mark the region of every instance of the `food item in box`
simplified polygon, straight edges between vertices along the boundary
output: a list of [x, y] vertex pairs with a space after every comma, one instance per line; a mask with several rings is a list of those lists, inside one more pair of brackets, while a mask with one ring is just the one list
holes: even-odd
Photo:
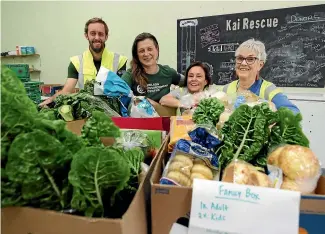
[[221, 144], [221, 140], [219, 140], [220, 136], [218, 136], [218, 132], [214, 126], [209, 125], [205, 125], [201, 124], [202, 125], [196, 125], [196, 127], [188, 133], [192, 141], [193, 142], [198, 144], [202, 146], [207, 149], [212, 150], [212, 151], [216, 149], [217, 146]]
[[155, 109], [146, 97], [142, 96], [134, 96], [132, 99], [130, 113], [130, 117], [140, 118], [149, 117], [159, 117], [159, 116]]
[[195, 128], [195, 124], [192, 120], [192, 116], [172, 116], [170, 119], [170, 141], [168, 145], [168, 152], [172, 152], [174, 147], [174, 146], [178, 140], [183, 139], [190, 140], [190, 138], [188, 134], [188, 132]]
[[193, 120], [196, 124], [210, 124], [214, 126], [216, 125], [216, 124], [219, 120], [220, 114], [224, 111], [225, 107], [222, 101], [221, 101], [216, 98], [203, 98], [199, 103], [192, 116]]
[[273, 151], [268, 157], [268, 164], [274, 165], [280, 167], [282, 170], [284, 175], [293, 180], [297, 179], [301, 179], [319, 177], [321, 168], [320, 167], [320, 163], [318, 159], [311, 149], [303, 146], [297, 145], [287, 145], [279, 148]]
[[222, 129], [222, 128], [224, 124], [224, 123], [228, 121], [230, 117], [233, 112], [234, 111], [229, 108], [227, 108], [223, 111], [225, 112], [222, 112], [219, 118], [219, 120], [217, 124], [216, 123], [216, 127], [218, 130]]
[[296, 191], [300, 191], [303, 194], [314, 194], [315, 192], [315, 186], [313, 183], [309, 183], [304, 181], [294, 180], [289, 179], [288, 177], [284, 177], [281, 187], [281, 189], [288, 190]]
[[298, 191], [302, 192], [303, 194], [307, 194], [312, 193], [315, 189], [317, 185], [318, 180], [321, 174], [321, 168], [320, 163], [318, 159], [311, 149], [303, 146], [297, 145], [284, 145], [274, 149], [268, 156], [268, 164], [279, 167], [283, 172], [284, 178], [280, 189], [286, 189]]
[[271, 179], [264, 173], [258, 170], [257, 168], [246, 162], [241, 160], [234, 160], [226, 167], [223, 173], [222, 180], [224, 182], [234, 183], [237, 184], [250, 185], [264, 187], [273, 187]]
[[217, 157], [208, 150], [201, 146], [195, 143], [186, 140], [181, 139], [177, 143], [171, 156], [165, 168], [161, 179], [160, 180], [160, 184], [165, 184], [183, 186], [191, 186], [195, 178], [205, 179], [209, 180], [213, 180], [218, 178], [218, 164]]

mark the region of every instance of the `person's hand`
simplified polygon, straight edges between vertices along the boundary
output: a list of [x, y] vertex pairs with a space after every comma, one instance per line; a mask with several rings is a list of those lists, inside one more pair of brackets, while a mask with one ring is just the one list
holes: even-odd
[[47, 107], [47, 105], [53, 102], [52, 98], [51, 97], [47, 99], [40, 103], [39, 106], [43, 108], [46, 107]]

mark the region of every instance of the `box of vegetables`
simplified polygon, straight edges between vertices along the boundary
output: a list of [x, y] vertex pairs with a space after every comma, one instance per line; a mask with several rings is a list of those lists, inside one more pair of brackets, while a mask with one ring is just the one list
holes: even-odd
[[[114, 233], [118, 234], [135, 233], [143, 234], [147, 233], [146, 197], [144, 184], [145, 176], [149, 176], [148, 171], [149, 166], [144, 163], [146, 150], [136, 144], [124, 140], [120, 130], [105, 112], [98, 109], [94, 109], [88, 113], [88, 118], [81, 131], [82, 135], [76, 135], [67, 129], [65, 121], [54, 116], [55, 112], [39, 112], [36, 105], [29, 99], [22, 83], [10, 69], [2, 67], [1, 76], [1, 206], [2, 232], [8, 234], [23, 234], [30, 233], [49, 234], [94, 233], [99, 234]], [[103, 144], [102, 138], [115, 139], [108, 144]], [[128, 146], [122, 143], [128, 142]]]
[[184, 219], [188, 221], [190, 216], [192, 192], [192, 183], [195, 178], [254, 186], [297, 191], [301, 193], [300, 216], [300, 233], [321, 234], [321, 225], [324, 221], [325, 211], [325, 175], [318, 158], [309, 147], [309, 141], [302, 129], [301, 123], [302, 119], [301, 114], [295, 114], [288, 109], [282, 108], [276, 110], [272, 104], [260, 99], [251, 93], [239, 93], [234, 97], [229, 97], [224, 93], [219, 93], [215, 96], [203, 96], [198, 105], [190, 115], [178, 116], [171, 119], [170, 143], [162, 150], [151, 177], [152, 227], [152, 234], [160, 234], [169, 233], [175, 223], [186, 223]]

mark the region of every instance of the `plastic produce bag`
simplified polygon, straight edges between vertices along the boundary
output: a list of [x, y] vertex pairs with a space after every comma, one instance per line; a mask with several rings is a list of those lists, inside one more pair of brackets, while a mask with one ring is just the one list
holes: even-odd
[[265, 173], [252, 165], [242, 160], [235, 159], [224, 169], [222, 176], [222, 181], [225, 182], [239, 184], [256, 186], [273, 188], [278, 187], [278, 183], [280, 182], [281, 184], [281, 178], [275, 178], [273, 175], [270, 177]]
[[150, 140], [147, 134], [142, 131], [136, 130], [128, 130], [122, 132], [122, 136], [116, 139], [117, 142], [115, 143], [121, 145], [125, 150], [131, 149], [135, 147], [140, 147], [144, 149], [147, 149], [151, 144], [150, 145]]
[[216, 125], [217, 130], [221, 130], [225, 122], [228, 121], [228, 120], [233, 112], [233, 110], [228, 108], [225, 108], [224, 112], [221, 113], [219, 119], [218, 123]]
[[321, 165], [319, 160], [310, 148], [298, 145], [280, 145], [269, 153], [267, 160], [268, 164], [278, 167], [282, 170], [283, 174], [283, 182], [280, 189], [299, 191], [303, 194], [313, 194], [317, 186], [318, 181], [321, 175]]
[[177, 143], [171, 156], [165, 168], [160, 180], [160, 184], [165, 184], [190, 187], [192, 185], [193, 179], [196, 178], [211, 180], [219, 180], [218, 161], [217, 156], [198, 144], [182, 139], [177, 142]]
[[159, 117], [158, 113], [156, 111], [152, 105], [147, 99], [146, 97], [142, 96], [134, 96], [131, 102], [130, 117], [140, 118], [151, 117]]
[[274, 103], [271, 102], [263, 99], [258, 96], [252, 92], [248, 90], [245, 91], [241, 91], [236, 93], [229, 96], [229, 103], [228, 108], [232, 110], [237, 109], [240, 105], [245, 104], [251, 106], [253, 106], [261, 104], [265, 102], [269, 103], [269, 107], [272, 111], [276, 111], [276, 107], [275, 107]]

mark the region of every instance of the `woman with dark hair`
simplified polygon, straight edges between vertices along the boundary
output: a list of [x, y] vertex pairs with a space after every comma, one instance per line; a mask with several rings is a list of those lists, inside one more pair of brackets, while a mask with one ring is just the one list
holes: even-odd
[[[180, 100], [183, 96], [190, 94], [194, 94], [192, 95], [198, 94], [208, 88], [211, 83], [211, 78], [210, 73], [208, 67], [201, 62], [195, 62], [189, 66], [186, 71], [185, 78], [185, 83], [186, 87], [179, 87], [172, 91], [168, 94], [161, 98], [160, 103], [161, 105], [171, 107], [184, 109], [184, 105], [183, 107]], [[195, 103], [192, 104], [195, 105]]]
[[153, 35], [149, 33], [140, 33], [135, 39], [132, 48], [132, 52], [131, 69], [128, 69], [126, 73], [121, 77], [131, 88], [135, 96], [145, 96], [150, 99], [158, 103], [162, 97], [170, 92], [170, 87], [172, 84], [179, 85], [181, 81], [184, 76], [180, 75], [177, 71], [171, 68], [167, 65], [158, 64], [159, 52], [159, 47], [157, 39]]

